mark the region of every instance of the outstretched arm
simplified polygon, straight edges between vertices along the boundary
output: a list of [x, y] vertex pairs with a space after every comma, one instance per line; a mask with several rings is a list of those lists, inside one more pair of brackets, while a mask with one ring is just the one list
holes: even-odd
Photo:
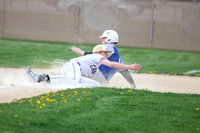
[[74, 46], [72, 46], [71, 49], [72, 51], [79, 55], [84, 55], [84, 51], [81, 50], [81, 49]]
[[72, 51], [79, 55], [81, 55], [84, 56], [82, 55], [92, 54], [92, 52], [86, 52], [82, 50], [81, 49], [74, 46], [72, 46], [71, 49]]
[[139, 70], [141, 68], [140, 65], [141, 64], [133, 64], [129, 65], [121, 64], [116, 62], [112, 62], [104, 58], [102, 58], [101, 61], [101, 63], [112, 68], [126, 69], [133, 70]]

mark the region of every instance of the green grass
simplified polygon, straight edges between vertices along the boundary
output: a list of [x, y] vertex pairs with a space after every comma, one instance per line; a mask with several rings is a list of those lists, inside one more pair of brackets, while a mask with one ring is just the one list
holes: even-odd
[[[4, 39], [0, 39], [0, 50], [1, 48], [0, 57], [0, 67], [24, 67], [28, 65], [36, 67], [50, 67], [51, 64], [47, 62], [52, 62], [57, 59], [65, 60], [66, 61], [72, 58], [79, 56], [70, 50], [70, 48], [74, 44], [66, 43], [44, 42], [30, 41], [10, 40]], [[193, 70], [200, 70], [200, 52], [194, 52], [172, 51], [168, 50], [146, 49], [137, 48], [123, 47], [118, 47], [119, 52], [124, 63], [127, 64], [135, 63], [141, 64], [142, 68], [139, 72], [147, 72], [166, 73], [170, 73], [183, 74], [186, 72]], [[92, 51], [93, 45], [82, 44], [78, 44], [74, 45], [86, 51]], [[199, 72], [194, 74], [200, 74]]]
[[[196, 94], [185, 94], [163, 93], [154, 92], [143, 90], [136, 90], [109, 88], [88, 88], [82, 89], [69, 89], [42, 95], [36, 97], [17, 100], [13, 102], [0, 104], [0, 133], [13, 133], [17, 132], [26, 133], [32, 133], [49, 132], [53, 133], [57, 132], [70, 133], [144, 133], [187, 133], [200, 132], [200, 97]], [[64, 61], [78, 56], [69, 49], [74, 44], [66, 43], [60, 43], [14, 40], [0, 39], [0, 67], [24, 67], [28, 65], [35, 67], [51, 67], [51, 63], [57, 59]], [[122, 47], [118, 47], [121, 57], [126, 64], [137, 63], [142, 65], [140, 72], [163, 73], [183, 74], [189, 70], [200, 70], [200, 53], [194, 52], [188, 52], [148, 49]], [[76, 46], [86, 51], [91, 51], [94, 45], [78, 44]]]
[[185, 133], [200, 132], [200, 120], [199, 99], [199, 95], [174, 94], [172, 93], [157, 93], [144, 90], [134, 90], [110, 88], [88, 88], [86, 89], [71, 89], [63, 91], [53, 92], [43, 95], [10, 103], [0, 104], [0, 132], [4, 133], [5, 132], [49, 132], [90, 133], [111, 133], [115, 132], [126, 133], [134, 132], [151, 133]]

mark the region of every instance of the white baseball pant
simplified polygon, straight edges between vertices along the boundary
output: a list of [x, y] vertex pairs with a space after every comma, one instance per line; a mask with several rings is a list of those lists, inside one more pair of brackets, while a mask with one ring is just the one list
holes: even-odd
[[51, 84], [62, 84], [66, 85], [67, 84], [71, 84], [69, 85], [73, 84], [77, 86], [84, 87], [100, 87], [100, 83], [91, 79], [87, 78], [82, 76], [81, 73], [80, 64], [76, 61], [68, 61], [68, 62], [64, 64], [60, 72], [54, 74], [50, 74], [49, 76], [50, 78]]

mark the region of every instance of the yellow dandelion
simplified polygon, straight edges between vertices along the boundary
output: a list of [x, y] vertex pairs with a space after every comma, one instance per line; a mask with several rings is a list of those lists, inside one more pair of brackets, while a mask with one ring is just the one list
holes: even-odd
[[44, 102], [42, 105], [43, 106], [45, 106]]
[[3, 110], [0, 110], [0, 114], [2, 111]]
[[112, 90], [111, 88], [110, 90]]
[[45, 100], [49, 102], [51, 100], [48, 98]]
[[78, 107], [76, 110], [77, 111], [79, 111]]
[[64, 102], [67, 103], [67, 99], [64, 99]]
[[86, 93], [86, 91], [82, 91], [82, 93]]
[[33, 99], [30, 99], [29, 102], [32, 102]]
[[128, 92], [133, 92], [133, 90], [128, 90]]
[[88, 92], [89, 95], [91, 92]]
[[80, 101], [80, 99], [77, 99], [77, 101]]
[[145, 88], [145, 90], [148, 90], [148, 88]]
[[154, 73], [150, 71], [147, 73], [152, 74]]
[[44, 107], [40, 106], [40, 110], [41, 109]]
[[39, 104], [41, 104], [40, 100], [35, 101]]
[[76, 94], [74, 95], [78, 95], [78, 92], [77, 91], [73, 92]]
[[62, 97], [65, 95], [61, 94]]
[[50, 100], [50, 102], [55, 102], [56, 100], [57, 99], [54, 99]]
[[15, 114], [15, 117], [18, 117], [18, 114]]
[[20, 101], [19, 102], [19, 103], [23, 103], [23, 100], [22, 100]]
[[194, 109], [197, 110], [199, 110], [199, 108]]
[[87, 100], [90, 100], [90, 98], [87, 98]]

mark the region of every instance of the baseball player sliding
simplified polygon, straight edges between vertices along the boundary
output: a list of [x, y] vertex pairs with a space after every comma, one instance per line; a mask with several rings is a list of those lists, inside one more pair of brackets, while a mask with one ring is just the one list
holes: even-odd
[[[90, 78], [95, 80], [101, 83], [101, 84], [105, 84], [109, 83], [110, 79], [114, 76], [114, 74], [118, 72], [122, 74], [124, 78], [128, 81], [132, 88], [135, 88], [136, 86], [130, 73], [127, 69], [122, 69], [112, 68], [103, 64], [99, 66], [99, 70], [101, 70], [97, 73], [91, 76]], [[112, 30], [105, 30], [101, 36], [98, 38], [101, 40], [102, 44], [106, 46], [108, 49], [109, 50], [113, 52], [109, 53], [108, 54], [108, 60], [110, 61], [119, 62], [117, 63], [122, 63], [122, 61], [120, 57], [119, 53], [116, 47], [115, 46], [118, 42], [119, 41], [118, 37], [118, 33], [116, 31]], [[72, 47], [72, 51], [73, 51], [79, 55], [83, 55], [92, 54], [92, 52], [87, 52], [83, 51], [80, 49], [76, 47]]]
[[109, 53], [113, 53], [105, 46], [107, 45], [96, 45], [93, 49], [93, 54], [90, 54], [76, 58], [74, 58], [65, 63], [60, 71], [54, 74], [46, 74], [38, 75], [33, 72], [29, 66], [27, 68], [27, 74], [32, 82], [36, 83], [45, 82], [52, 84], [62, 84], [69, 83], [69, 80], [75, 83], [80, 86], [85, 87], [100, 87], [100, 83], [87, 77], [96, 74], [98, 71], [99, 66], [102, 64], [108, 66], [112, 68], [124, 69], [135, 70], [139, 70], [140, 68], [140, 64], [136, 64], [128, 65], [122, 64], [115, 62], [110, 61], [107, 59]]

